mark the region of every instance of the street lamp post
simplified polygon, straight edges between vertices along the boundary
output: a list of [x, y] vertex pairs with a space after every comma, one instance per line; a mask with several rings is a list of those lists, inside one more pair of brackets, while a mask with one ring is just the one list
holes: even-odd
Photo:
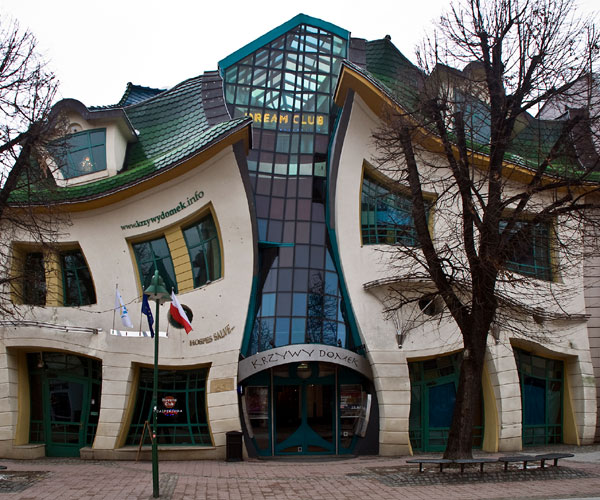
[[149, 300], [154, 300], [156, 304], [154, 343], [154, 369], [152, 407], [153, 411], [152, 434], [152, 469], [153, 491], [153, 498], [159, 497], [158, 455], [157, 442], [157, 409], [158, 403], [157, 399], [158, 373], [159, 341], [159, 309], [161, 304], [169, 300], [170, 296], [164, 285], [164, 282], [160, 275], [158, 270], [156, 270], [149, 287], [144, 292], [148, 297]]

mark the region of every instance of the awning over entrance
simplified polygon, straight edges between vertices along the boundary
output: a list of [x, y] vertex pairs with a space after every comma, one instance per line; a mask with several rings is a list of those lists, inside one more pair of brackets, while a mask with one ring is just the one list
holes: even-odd
[[261, 352], [240, 361], [238, 368], [238, 382], [266, 369], [294, 362], [326, 362], [335, 364], [355, 370], [369, 379], [372, 379], [370, 364], [367, 359], [352, 351], [334, 346], [311, 344], [295, 344], [280, 347]]

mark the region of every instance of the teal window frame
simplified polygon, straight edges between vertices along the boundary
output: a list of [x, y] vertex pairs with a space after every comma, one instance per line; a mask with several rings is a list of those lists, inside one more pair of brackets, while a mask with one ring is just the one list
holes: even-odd
[[176, 276], [169, 247], [165, 237], [163, 236], [153, 239], [131, 244], [135, 256], [142, 288], [143, 291], [149, 286], [153, 275], [157, 269], [165, 284], [168, 291], [174, 290], [178, 294]]
[[221, 247], [218, 232], [212, 214], [209, 214], [199, 220], [192, 225], [183, 229], [184, 239], [187, 247], [193, 274], [194, 288], [197, 288], [222, 277], [221, 254]]
[[[412, 197], [399, 191], [394, 191], [366, 175], [363, 179], [361, 194], [361, 225], [362, 241], [364, 245], [378, 244], [403, 245], [415, 247], [419, 245], [412, 212]], [[431, 203], [425, 200], [426, 208], [426, 216], [428, 221]]]
[[[522, 412], [522, 440], [523, 446], [531, 446], [563, 443], [565, 367], [564, 361], [542, 357], [521, 349], [514, 348], [521, 392]], [[534, 395], [543, 386], [544, 390], [543, 399], [543, 409], [539, 404], [539, 398], [529, 400], [525, 394]], [[559, 407], [555, 407], [558, 401]]]
[[69, 179], [105, 170], [107, 169], [106, 152], [106, 128], [99, 128], [84, 131], [73, 134], [59, 141], [55, 142], [54, 146], [63, 178]]
[[[58, 426], [52, 425], [50, 412], [45, 411], [51, 406], [50, 395], [48, 389], [48, 380], [59, 378], [78, 382], [88, 385], [85, 393], [89, 396], [82, 404], [89, 410], [82, 413], [79, 440], [82, 446], [92, 446], [95, 437], [99, 419], [99, 411], [102, 394], [102, 362], [87, 357], [64, 353], [43, 351], [27, 354], [30, 392], [30, 421], [29, 440], [30, 444], [45, 443], [47, 454], [54, 446], [68, 443], [74, 436], [70, 435]], [[51, 452], [48, 456], [58, 456]], [[79, 450], [75, 456], [79, 456]]]
[[[159, 445], [168, 446], [212, 446], [206, 403], [206, 386], [208, 375], [208, 370], [204, 368], [192, 370], [159, 370], [158, 397], [158, 426], [157, 439]], [[142, 436], [150, 443], [150, 437], [147, 432], [144, 437], [144, 427], [146, 422], [152, 421], [153, 368], [140, 367], [139, 381], [134, 410], [125, 445], [139, 446]], [[166, 396], [176, 399], [175, 408], [166, 406], [163, 400]], [[174, 410], [174, 414], [168, 415], [169, 409]]]
[[96, 303], [96, 295], [92, 276], [84, 256], [80, 249], [62, 252], [60, 256], [63, 287], [63, 306], [82, 306]]
[[[546, 281], [552, 281], [553, 279], [551, 252], [551, 241], [552, 229], [551, 224], [545, 223], [539, 223], [534, 225], [530, 225], [530, 232], [523, 241], [516, 243], [513, 249], [513, 256], [509, 255], [506, 261], [505, 267], [509, 270], [514, 272]], [[516, 222], [513, 232], [519, 231], [526, 220]], [[500, 230], [502, 232], [506, 226], [507, 221], [501, 221]]]
[[[455, 400], [450, 401], [431, 400], [430, 391], [437, 387], [441, 389], [454, 385], [454, 397], [458, 388], [462, 352], [408, 363], [411, 391], [411, 403], [409, 418], [409, 438], [413, 450], [423, 452], [440, 452], [445, 450], [451, 425], [436, 425], [430, 421], [431, 415], [439, 414], [441, 409], [445, 409], [444, 415], [453, 414]], [[484, 427], [485, 423], [483, 395], [482, 394], [480, 411], [476, 418], [480, 421], [474, 425], [472, 447], [479, 450], [482, 446], [484, 437]], [[431, 412], [434, 404], [436, 410]]]

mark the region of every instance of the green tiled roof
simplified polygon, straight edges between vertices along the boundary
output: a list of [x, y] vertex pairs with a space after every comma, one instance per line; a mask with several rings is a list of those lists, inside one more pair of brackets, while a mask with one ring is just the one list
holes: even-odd
[[[46, 195], [48, 199], [58, 202], [74, 202], [98, 197], [126, 187], [169, 167], [182, 162], [200, 151], [224, 138], [237, 129], [250, 123], [251, 119], [245, 117], [226, 121], [210, 126], [205, 115], [202, 99], [202, 77], [200, 76], [185, 81], [173, 88], [135, 105], [124, 108], [126, 114], [138, 135], [138, 141], [128, 145], [124, 169], [116, 175], [93, 182], [80, 185], [41, 191], [39, 195]], [[26, 194], [16, 192], [11, 198], [12, 202], [27, 202]]]
[[423, 73], [404, 56], [393, 44], [389, 38], [366, 42], [366, 70], [371, 75], [385, 88], [390, 95], [409, 109], [415, 105], [424, 76]]
[[[344, 63], [361, 73], [407, 112], [418, 115], [418, 100], [424, 78], [424, 74], [415, 66], [392, 44], [390, 38], [366, 42], [366, 70], [351, 63]], [[551, 120], [539, 120], [527, 114], [527, 123], [512, 140], [506, 160], [534, 170], [546, 157], [558, 139], [565, 125], [565, 121]], [[560, 156], [552, 161], [552, 171], [558, 175], [581, 175], [582, 167], [572, 147], [565, 147]], [[472, 144], [473, 148], [485, 153], [490, 147]], [[600, 173], [590, 173], [589, 180], [600, 181]], [[461, 75], [461, 71], [450, 68]]]
[[137, 104], [157, 95], [165, 91], [164, 89], [159, 89], [135, 85], [128, 81], [125, 92], [117, 104], [117, 106], [125, 107], [130, 105]]

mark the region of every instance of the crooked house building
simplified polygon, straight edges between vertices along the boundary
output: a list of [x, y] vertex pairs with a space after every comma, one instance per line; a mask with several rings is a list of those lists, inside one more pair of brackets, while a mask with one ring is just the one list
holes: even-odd
[[[187, 334], [167, 315], [168, 303], [160, 308], [159, 341], [158, 441], [161, 459], [224, 458], [227, 432], [243, 430], [244, 453], [254, 456], [374, 454], [394, 455], [443, 450], [452, 415], [463, 343], [451, 321], [437, 319], [443, 304], [434, 295], [426, 295], [402, 314], [384, 314], [389, 286], [412, 287], [390, 263], [385, 247], [410, 237], [410, 198], [374, 167], [373, 132], [381, 125], [384, 105], [400, 106], [417, 70], [387, 38], [371, 41], [351, 37], [349, 31], [302, 13], [220, 61], [217, 69], [162, 91], [130, 84], [117, 104], [93, 108], [71, 98], [56, 104], [70, 123], [61, 169], [54, 172], [51, 197], [70, 218], [52, 248], [40, 246], [25, 234], [11, 233], [11, 270], [24, 278], [13, 284], [13, 299], [22, 314], [0, 320], [0, 457], [78, 456], [96, 459], [133, 458], [141, 442], [147, 454], [149, 439], [145, 423], [150, 421], [154, 347], [141, 306], [141, 297], [156, 269], [187, 311], [194, 330]], [[530, 444], [593, 442], [596, 424], [596, 396], [581, 267], [565, 278], [553, 274], [553, 261], [561, 254], [531, 243], [536, 255], [513, 265], [543, 283], [574, 288], [561, 313], [534, 324], [551, 340], [542, 344], [499, 327], [490, 338], [483, 379], [483, 404], [478, 413], [474, 445], [489, 451], [518, 450]], [[118, 289], [134, 327], [124, 327], [114, 303]], [[431, 208], [432, 232], [436, 232], [435, 208]]]

